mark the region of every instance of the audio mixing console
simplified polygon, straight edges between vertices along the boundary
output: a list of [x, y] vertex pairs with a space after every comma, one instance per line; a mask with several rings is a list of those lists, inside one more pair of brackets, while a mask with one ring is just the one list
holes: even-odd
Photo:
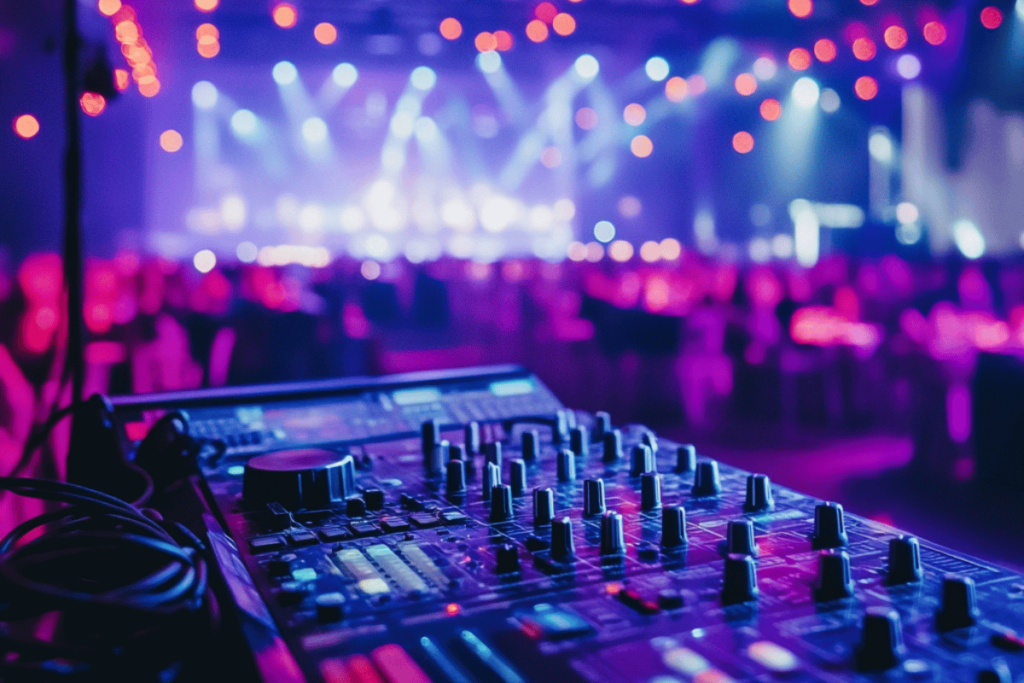
[[207, 535], [259, 672], [266, 681], [346, 683], [622, 682], [839, 681], [1024, 682], [1024, 577], [774, 484], [767, 477], [730, 468], [690, 445], [671, 442], [636, 424], [614, 429], [607, 414], [584, 414], [566, 409], [538, 379], [520, 368], [505, 367], [258, 389], [114, 399], [118, 421], [136, 439], [164, 410], [183, 410], [193, 436], [224, 440], [227, 453], [200, 466]]

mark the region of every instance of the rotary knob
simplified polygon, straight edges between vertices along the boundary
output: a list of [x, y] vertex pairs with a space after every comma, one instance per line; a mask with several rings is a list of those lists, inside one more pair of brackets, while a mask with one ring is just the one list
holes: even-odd
[[693, 472], [696, 468], [696, 458], [697, 454], [695, 446], [691, 444], [678, 446], [677, 452], [675, 472], [680, 473]]
[[552, 443], [557, 444], [562, 444], [567, 440], [570, 428], [575, 425], [574, 417], [569, 410], [556, 410], [552, 433]]
[[644, 511], [650, 511], [655, 510], [661, 507], [661, 476], [654, 472], [649, 472], [641, 475], [641, 509]]
[[601, 411], [594, 415], [595, 421], [593, 433], [593, 438], [594, 442], [598, 443], [602, 442], [605, 435], [611, 431], [611, 418], [609, 413]]
[[490, 523], [498, 523], [511, 521], [514, 517], [511, 486], [505, 485], [498, 484], [492, 489], [491, 500], [491, 507], [489, 519]]
[[535, 461], [539, 456], [539, 433], [535, 430], [523, 431], [521, 446], [522, 456], [525, 461]]
[[502, 466], [502, 444], [499, 442], [491, 442], [484, 445], [485, 458], [487, 463], [495, 464], [500, 470]]
[[894, 609], [874, 607], [868, 609], [862, 623], [860, 643], [856, 650], [856, 663], [859, 671], [884, 671], [892, 668], [902, 659], [904, 652], [901, 623], [899, 615]]
[[600, 554], [604, 556], [619, 555], [625, 554], [626, 550], [624, 537], [623, 518], [621, 514], [614, 512], [605, 512], [602, 517], [601, 521], [600, 538]]
[[482, 488], [483, 500], [490, 500], [491, 494], [493, 489], [501, 484], [501, 471], [497, 465], [493, 463], [487, 463], [483, 473], [484, 474]]
[[987, 668], [977, 673], [976, 679], [977, 683], [1012, 683], [1012, 674], [1004, 661], [1000, 660], [996, 660]]
[[465, 449], [470, 455], [474, 455], [480, 452], [481, 440], [480, 424], [474, 420], [466, 424], [464, 432], [464, 439]]
[[554, 498], [552, 490], [548, 487], [543, 489], [535, 489], [533, 492], [533, 516], [535, 525], [545, 525], [551, 523], [554, 515]]
[[688, 539], [686, 529], [686, 524], [685, 509], [681, 506], [670, 507], [663, 508], [662, 517], [662, 547], [667, 550], [675, 549], [683, 547], [688, 544]]
[[889, 543], [888, 564], [886, 583], [890, 585], [898, 585], [921, 582], [923, 578], [923, 571], [921, 562], [919, 541], [913, 537], [901, 535], [896, 538], [891, 539]]
[[752, 474], [747, 477], [746, 484], [746, 497], [743, 510], [746, 512], [761, 512], [771, 510], [774, 506], [774, 502], [769, 478], [765, 475], [759, 474]]
[[507, 543], [499, 546], [496, 551], [496, 566], [495, 570], [497, 574], [512, 574], [520, 571], [520, 565], [517, 546]]
[[757, 600], [759, 593], [756, 578], [756, 568], [753, 558], [748, 555], [728, 555], [725, 560], [723, 583], [721, 598], [723, 605], [733, 605]]
[[435, 446], [440, 443], [440, 422], [436, 419], [431, 419], [424, 421], [421, 425], [421, 445], [422, 453], [425, 458], [429, 457]]
[[758, 551], [754, 536], [754, 532], [753, 523], [748, 520], [733, 520], [728, 522], [727, 529], [727, 553], [734, 554], [756, 556]]
[[510, 483], [513, 495], [519, 497], [525, 494], [527, 487], [527, 472], [526, 463], [522, 460], [512, 460], [510, 464]]
[[709, 497], [718, 496], [722, 491], [717, 461], [711, 460], [698, 462], [691, 495], [695, 497]]
[[552, 559], [558, 562], [569, 562], [575, 559], [575, 550], [572, 521], [568, 516], [551, 521], [551, 555]]
[[936, 614], [936, 627], [941, 632], [977, 625], [980, 615], [980, 611], [977, 605], [975, 584], [972, 578], [948, 575], [943, 579], [941, 605]]
[[848, 536], [845, 530], [845, 526], [843, 508], [841, 504], [830, 502], [815, 505], [815, 512], [814, 533], [812, 537], [812, 544], [815, 549], [824, 549], [842, 547], [848, 545]]
[[600, 479], [588, 479], [584, 481], [584, 517], [594, 517], [604, 514], [606, 508], [605, 497], [605, 488], [604, 481]]
[[465, 463], [460, 460], [449, 460], [446, 466], [446, 480], [445, 487], [446, 493], [450, 496], [460, 496], [466, 494], [466, 486]]
[[557, 478], [560, 483], [568, 483], [574, 481], [576, 477], [574, 454], [570, 450], [564, 449], [557, 454]]
[[814, 587], [814, 594], [815, 600], [823, 602], [851, 597], [854, 591], [854, 586], [851, 574], [850, 559], [847, 553], [843, 551], [824, 550], [820, 553], [818, 577]]
[[252, 457], [245, 466], [243, 478], [243, 498], [246, 503], [255, 504], [277, 502], [289, 509], [321, 509], [343, 501], [348, 497], [355, 494], [355, 468], [352, 456], [325, 449], [310, 449], [278, 451]]
[[450, 443], [446, 440], [442, 440], [436, 444], [424, 458], [424, 464], [426, 472], [429, 477], [439, 476], [444, 470], [444, 464], [449, 458]]
[[656, 435], [652, 432], [646, 429], [641, 435], [641, 443], [647, 446], [651, 449], [652, 453], [656, 454], [658, 449], [658, 441]]
[[603, 461], [607, 463], [616, 463], [622, 456], [622, 435], [620, 430], [616, 429], [605, 433], [603, 437]]
[[630, 477], [637, 477], [655, 470], [653, 452], [649, 446], [644, 444], [637, 444], [632, 450]]
[[570, 450], [577, 456], [582, 456], [587, 454], [589, 450], [589, 435], [586, 427], [581, 425], [572, 428], [570, 432]]

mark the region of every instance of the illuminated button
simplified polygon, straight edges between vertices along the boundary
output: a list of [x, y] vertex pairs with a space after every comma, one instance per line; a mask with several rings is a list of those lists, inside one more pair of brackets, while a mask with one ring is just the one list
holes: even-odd
[[338, 542], [346, 540], [352, 537], [352, 534], [349, 530], [338, 527], [325, 527], [319, 530], [319, 534], [324, 541], [331, 542]]
[[735, 679], [734, 679], [718, 669], [709, 669], [694, 676], [693, 683], [735, 683]]
[[543, 609], [538, 605], [533, 612], [520, 617], [520, 621], [528, 631], [539, 634], [544, 639], [554, 641], [565, 640], [588, 635], [594, 631], [590, 624], [579, 616], [558, 608], [549, 608]]
[[311, 581], [316, 579], [317, 573], [315, 569], [307, 567], [293, 570], [291, 573], [292, 577], [295, 581]]
[[261, 537], [256, 537], [249, 540], [250, 549], [254, 552], [263, 552], [283, 546], [284, 542], [283, 538], [279, 536], [265, 536]]
[[769, 641], [759, 641], [750, 645], [747, 649], [747, 655], [753, 660], [770, 671], [781, 673], [791, 672], [799, 668], [799, 660], [790, 650]]
[[381, 526], [385, 532], [391, 532], [406, 531], [410, 529], [410, 525], [408, 521], [400, 518], [387, 518], [381, 521]]
[[663, 662], [669, 668], [677, 672], [690, 676], [694, 676], [710, 668], [710, 663], [702, 656], [690, 649], [682, 647], [668, 649], [663, 655]]
[[317, 596], [316, 601], [316, 610], [318, 620], [324, 623], [332, 622], [340, 620], [344, 613], [344, 608], [345, 598], [341, 593], [333, 592]]
[[312, 532], [306, 531], [293, 531], [289, 533], [289, 538], [294, 545], [303, 545], [317, 542], [317, 537]]

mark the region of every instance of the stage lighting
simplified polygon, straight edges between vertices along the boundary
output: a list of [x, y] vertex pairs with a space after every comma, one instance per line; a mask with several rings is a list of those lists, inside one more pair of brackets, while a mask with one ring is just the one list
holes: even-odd
[[1015, 12], [1017, 16], [1020, 21], [1024, 22], [1024, 0], [1018, 0], [1015, 4]]
[[574, 65], [576, 73], [582, 78], [589, 80], [595, 78], [599, 72], [600, 68], [599, 64], [596, 58], [588, 54], [584, 54], [577, 58]]
[[646, 74], [652, 81], [659, 82], [664, 80], [668, 76], [670, 69], [669, 65], [666, 60], [660, 57], [652, 57], [646, 62], [645, 69]]
[[424, 142], [434, 140], [438, 134], [439, 130], [436, 124], [431, 118], [424, 116], [420, 116], [415, 120], [413, 128], [417, 140]]
[[244, 241], [239, 243], [236, 249], [236, 255], [239, 260], [244, 263], [251, 263], [255, 262], [258, 255], [258, 247], [252, 242], [248, 241]]
[[246, 109], [239, 109], [231, 116], [230, 123], [233, 132], [240, 137], [247, 137], [253, 135], [257, 129], [258, 121], [256, 115], [252, 112]]
[[410, 78], [410, 82], [416, 89], [424, 91], [429, 90], [435, 86], [437, 79], [436, 73], [430, 68], [426, 66], [419, 66], [412, 71]]
[[812, 79], [808, 77], [802, 77], [795, 82], [792, 91], [793, 98], [796, 104], [802, 107], [807, 108], [813, 107], [818, 101], [820, 93], [818, 84]]
[[272, 75], [275, 82], [279, 85], [288, 85], [294, 82], [297, 78], [298, 74], [295, 65], [287, 61], [283, 61], [277, 63], [273, 68]]
[[893, 145], [890, 138], [887, 134], [880, 132], [873, 132], [869, 138], [869, 151], [872, 158], [881, 163], [888, 164], [892, 162], [894, 154]]
[[476, 60], [478, 69], [485, 73], [492, 74], [500, 70], [502, 63], [501, 55], [495, 51], [490, 51], [479, 53]]
[[821, 93], [819, 100], [819, 104], [822, 110], [826, 113], [833, 113], [839, 109], [841, 104], [840, 98], [837, 92], [830, 88], [825, 88]]
[[571, 221], [576, 216], [576, 207], [572, 200], [567, 198], [563, 198], [556, 201], [554, 205], [554, 209], [555, 217], [559, 220], [565, 222]]
[[332, 79], [337, 86], [346, 88], [352, 86], [356, 81], [358, 77], [358, 70], [351, 64], [346, 62], [337, 65], [332, 72]]
[[760, 57], [753, 63], [753, 72], [757, 79], [764, 81], [773, 79], [777, 72], [777, 65], [774, 60], [768, 57]]
[[919, 225], [915, 223], [900, 224], [896, 229], [895, 234], [897, 241], [904, 245], [908, 246], [917, 243], [920, 239], [922, 235], [922, 231]]
[[396, 137], [403, 140], [408, 138], [413, 134], [415, 122], [414, 116], [407, 112], [399, 111], [395, 113], [390, 122], [390, 131]]
[[195, 254], [193, 260], [194, 267], [201, 273], [209, 273], [216, 265], [217, 260], [215, 255], [210, 249], [203, 249]]
[[320, 117], [311, 117], [302, 123], [302, 134], [304, 139], [308, 142], [312, 144], [323, 142], [327, 137], [328, 131], [326, 123]]
[[214, 108], [218, 99], [218, 92], [216, 87], [209, 81], [199, 81], [193, 87], [191, 93], [192, 101], [195, 107], [208, 110]]
[[966, 258], [972, 259], [977, 259], [984, 255], [986, 248], [985, 239], [974, 222], [968, 219], [958, 219], [953, 226], [953, 234], [954, 242], [958, 249]]
[[504, 197], [492, 197], [485, 201], [480, 210], [480, 222], [483, 228], [490, 232], [500, 232], [506, 229], [516, 216], [516, 206], [512, 201]]
[[902, 224], [908, 224], [917, 222], [920, 215], [917, 206], [910, 202], [905, 201], [898, 204], [896, 208], [896, 219]]
[[595, 237], [599, 242], [608, 243], [614, 239], [616, 232], [614, 225], [609, 221], [604, 220], [596, 222], [593, 231]]
[[911, 80], [917, 77], [921, 72], [922, 67], [920, 61], [915, 55], [909, 54], [902, 54], [896, 61], [896, 71], [901, 77], [907, 80]]

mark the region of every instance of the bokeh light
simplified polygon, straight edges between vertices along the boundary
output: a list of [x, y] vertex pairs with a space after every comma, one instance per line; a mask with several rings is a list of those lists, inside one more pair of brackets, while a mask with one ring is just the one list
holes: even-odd
[[191, 93], [191, 98], [193, 103], [197, 108], [209, 110], [215, 107], [218, 100], [218, 92], [215, 86], [209, 81], [200, 81], [194, 84]]
[[802, 71], [808, 69], [811, 64], [811, 55], [805, 48], [795, 48], [788, 54], [788, 62], [791, 68], [798, 71]]
[[462, 34], [463, 28], [460, 22], [455, 17], [449, 17], [443, 20], [442, 20], [439, 26], [439, 31], [442, 37], [449, 41], [453, 41], [459, 38]]
[[797, 18], [805, 18], [810, 16], [813, 12], [813, 2], [810, 0], [788, 0], [787, 4], [790, 12]]
[[569, 13], [558, 13], [553, 19], [551, 24], [554, 31], [561, 36], [567, 36], [572, 34], [576, 29], [576, 21]]
[[759, 110], [762, 117], [768, 121], [775, 121], [781, 116], [781, 105], [779, 101], [773, 98], [767, 98], [761, 104]]
[[815, 42], [814, 47], [814, 54], [817, 59], [824, 63], [828, 63], [834, 60], [837, 55], [837, 48], [835, 44], [831, 39], [823, 38]]
[[701, 74], [693, 74], [687, 81], [689, 93], [695, 96], [700, 95], [707, 91], [707, 81]]
[[436, 72], [428, 66], [419, 66], [412, 71], [410, 77], [410, 82], [416, 89], [425, 91], [431, 89], [436, 85], [437, 79]]
[[282, 28], [292, 28], [297, 24], [298, 18], [298, 13], [295, 7], [289, 3], [279, 3], [272, 8], [272, 17], [275, 24]]
[[217, 260], [215, 255], [210, 249], [203, 249], [196, 253], [193, 258], [193, 264], [197, 271], [204, 274], [210, 272], [216, 266]]
[[358, 80], [358, 72], [355, 66], [346, 62], [337, 65], [332, 71], [332, 79], [337, 86], [344, 87], [350, 87]]
[[127, 70], [118, 68], [113, 70], [114, 82], [115, 88], [120, 92], [125, 91], [130, 85], [130, 75]]
[[777, 73], [777, 64], [771, 57], [763, 56], [756, 59], [753, 64], [752, 71], [758, 80], [765, 81], [773, 79]]
[[624, 240], [616, 240], [609, 245], [607, 253], [612, 260], [619, 262], [627, 262], [632, 258], [634, 251], [633, 245]]
[[614, 239], [616, 232], [615, 226], [610, 221], [602, 220], [596, 223], [593, 230], [594, 237], [600, 242], [605, 243], [609, 243]]
[[674, 238], [664, 238], [660, 244], [660, 255], [663, 260], [672, 261], [678, 259], [682, 253], [682, 247], [680, 242]]
[[639, 252], [640, 258], [647, 263], [654, 263], [661, 259], [661, 251], [659, 243], [655, 241], [647, 240], [641, 246]]
[[159, 93], [161, 88], [161, 82], [154, 76], [147, 76], [138, 80], [139, 93], [148, 98], [153, 97]]
[[994, 6], [987, 6], [981, 10], [980, 15], [981, 24], [988, 29], [993, 30], [999, 27], [1002, 23], [1003, 19], [1003, 15], [1001, 10]]
[[285, 86], [294, 83], [298, 76], [297, 69], [294, 64], [288, 61], [282, 61], [275, 64], [272, 70], [272, 76], [275, 82], [279, 85]]
[[890, 49], [897, 50], [905, 47], [908, 41], [908, 36], [907, 32], [902, 26], [896, 25], [891, 25], [884, 31], [883, 38], [885, 43]]
[[668, 62], [664, 59], [658, 56], [649, 58], [645, 65], [645, 73], [652, 81], [659, 82], [665, 80], [668, 76], [670, 69]]
[[574, 63], [574, 69], [579, 76], [585, 79], [593, 79], [598, 75], [600, 68], [598, 60], [590, 54], [585, 54], [578, 57]]
[[666, 82], [665, 89], [666, 98], [673, 102], [680, 102], [685, 98], [688, 92], [688, 85], [686, 79], [676, 76], [671, 78]]
[[878, 84], [876, 80], [869, 76], [862, 76], [857, 79], [854, 85], [854, 90], [857, 97], [863, 100], [872, 100], [878, 93]]
[[552, 146], [548, 146], [541, 152], [540, 159], [541, 163], [547, 168], [552, 169], [561, 165], [562, 161], [562, 156], [560, 150], [556, 147]]
[[545, 41], [549, 36], [549, 30], [546, 23], [538, 19], [534, 19], [529, 22], [526, 27], [526, 34], [529, 40], [533, 42], [538, 43]]
[[646, 120], [646, 111], [644, 107], [637, 103], [631, 103], [625, 107], [623, 114], [623, 118], [626, 123], [632, 126], [639, 126]]
[[316, 41], [323, 45], [329, 45], [335, 43], [338, 37], [338, 30], [333, 24], [326, 22], [321, 22], [314, 27], [314, 37]]
[[897, 59], [895, 67], [898, 74], [904, 79], [909, 80], [916, 78], [921, 73], [922, 67], [920, 60], [914, 54], [903, 54]]
[[119, 0], [98, 0], [97, 7], [101, 14], [108, 16], [112, 16], [121, 8], [122, 4]]
[[940, 21], [930, 21], [923, 26], [923, 36], [928, 43], [936, 46], [945, 42], [947, 35], [945, 26]]
[[795, 82], [792, 89], [792, 94], [794, 102], [798, 105], [805, 108], [813, 107], [818, 101], [820, 94], [820, 90], [816, 81], [808, 77], [802, 77]]
[[819, 101], [819, 105], [824, 113], [834, 113], [841, 107], [841, 100], [837, 92], [830, 88], [826, 88], [821, 91]]
[[868, 61], [874, 58], [877, 52], [877, 48], [874, 42], [870, 38], [864, 37], [860, 37], [853, 42], [852, 49], [855, 58], [861, 61]]
[[501, 55], [496, 51], [486, 51], [478, 54], [476, 62], [478, 67], [482, 72], [490, 74], [496, 73], [501, 69], [502, 61]]
[[24, 139], [29, 139], [35, 136], [40, 131], [40, 125], [36, 117], [30, 114], [24, 114], [15, 118], [13, 122], [13, 129], [18, 136]]
[[492, 51], [497, 49], [497, 41], [493, 34], [489, 32], [481, 32], [476, 37], [474, 41], [474, 45], [479, 52], [483, 52]]
[[534, 9], [534, 16], [539, 20], [545, 23], [551, 23], [558, 13], [557, 8], [550, 2], [542, 2]]
[[106, 99], [100, 94], [92, 92], [84, 92], [79, 98], [79, 103], [82, 110], [85, 114], [93, 117], [98, 116], [106, 109]]
[[201, 12], [211, 12], [216, 9], [219, 5], [220, 0], [194, 0], [194, 7]]
[[631, 140], [630, 147], [632, 153], [639, 158], [645, 158], [650, 156], [653, 151], [653, 143], [650, 138], [645, 135], [637, 135]]
[[216, 40], [205, 42], [201, 41], [197, 43], [197, 51], [203, 58], [212, 58], [218, 55], [220, 51], [220, 43]]
[[739, 131], [732, 137], [732, 145], [734, 150], [741, 154], [746, 154], [753, 150], [754, 146], [754, 138], [748, 131]]
[[183, 137], [179, 132], [173, 129], [169, 129], [160, 134], [159, 140], [160, 148], [167, 152], [173, 153], [179, 151], [183, 145]]
[[583, 107], [576, 111], [575, 118], [576, 125], [585, 130], [591, 130], [597, 126], [598, 122], [598, 116], [595, 110], [589, 107]]
[[513, 47], [514, 41], [512, 36], [508, 31], [502, 30], [498, 30], [493, 33], [496, 43], [496, 49], [499, 51], [508, 51]]
[[743, 96], [748, 96], [753, 94], [757, 89], [757, 80], [752, 73], [741, 73], [735, 79], [734, 84], [736, 91]]

